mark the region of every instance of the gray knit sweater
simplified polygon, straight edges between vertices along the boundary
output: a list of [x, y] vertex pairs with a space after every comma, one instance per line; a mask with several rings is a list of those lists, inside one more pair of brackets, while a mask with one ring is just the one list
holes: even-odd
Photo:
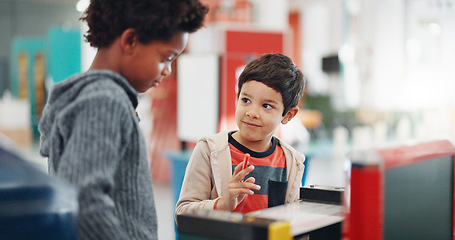
[[157, 239], [157, 220], [155, 210], [150, 170], [144, 138], [141, 133], [135, 109], [138, 103], [137, 93], [121, 75], [105, 70], [95, 70], [76, 75], [60, 83], [56, 84], [53, 88], [39, 124], [39, 130], [41, 134], [40, 154], [48, 158], [49, 173], [72, 183], [78, 190], [79, 213], [78, 218], [78, 239], [112, 240], [117, 239]]

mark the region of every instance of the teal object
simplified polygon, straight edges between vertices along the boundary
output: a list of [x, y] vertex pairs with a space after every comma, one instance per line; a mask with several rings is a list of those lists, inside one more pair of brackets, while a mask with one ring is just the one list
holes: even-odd
[[[52, 83], [58, 83], [77, 73], [81, 72], [81, 33], [78, 29], [68, 30], [57, 27], [51, 27], [46, 37], [15, 38], [12, 42], [11, 53], [11, 91], [13, 96], [17, 98], [22, 98], [26, 97], [30, 104], [31, 118], [30, 120], [33, 136], [38, 137], [39, 133], [37, 128], [46, 97], [47, 93], [43, 86], [37, 86], [37, 76], [36, 78], [38, 58], [42, 60], [40, 69], [43, 75], [42, 78], [47, 79], [52, 79]], [[26, 79], [25, 86], [21, 86], [20, 80], [22, 75], [23, 73]], [[37, 104], [37, 97], [43, 101]], [[21, 60], [23, 65], [18, 64]], [[43, 81], [39, 82], [44, 84]]]
[[306, 157], [304, 164], [304, 170], [301, 181], [302, 186], [305, 186], [306, 182], [306, 178], [308, 170], [310, 160], [312, 157], [313, 156], [309, 154], [305, 154], [305, 159]]
[[[180, 151], [171, 151], [164, 153], [165, 157], [171, 160], [171, 166], [170, 170], [171, 174], [171, 181], [173, 190], [174, 206], [175, 206], [179, 198], [180, 193], [187, 165], [192, 154], [192, 150], [188, 150]], [[189, 239], [187, 238], [181, 238], [178, 233], [176, 224], [174, 222], [175, 235], [175, 239]]]
[[79, 30], [68, 30], [56, 27], [52, 27], [48, 32], [47, 40], [48, 62], [48, 69], [49, 77], [52, 79], [53, 83], [58, 83], [77, 73], [81, 73], [81, 34]]

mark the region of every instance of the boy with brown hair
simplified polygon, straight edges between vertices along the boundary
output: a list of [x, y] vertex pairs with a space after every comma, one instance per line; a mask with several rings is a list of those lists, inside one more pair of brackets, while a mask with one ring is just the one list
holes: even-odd
[[[238, 130], [228, 132], [224, 131], [211, 136], [205, 137], [199, 140], [188, 163], [179, 199], [176, 206], [176, 215], [199, 209], [211, 209], [240, 212], [245, 213], [296, 201], [299, 197], [299, 191], [304, 168], [304, 155], [273, 135], [279, 125], [288, 123], [299, 112], [298, 103], [303, 95], [304, 87], [304, 78], [302, 73], [294, 64], [290, 58], [281, 54], [266, 54], [248, 64], [240, 75], [238, 85], [238, 98], [235, 116]], [[245, 154], [249, 154], [249, 166], [243, 169]]]

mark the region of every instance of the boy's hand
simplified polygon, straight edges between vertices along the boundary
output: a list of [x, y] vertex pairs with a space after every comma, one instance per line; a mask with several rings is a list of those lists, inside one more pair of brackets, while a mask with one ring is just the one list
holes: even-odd
[[229, 211], [233, 211], [242, 200], [244, 200], [247, 195], [252, 195], [255, 193], [250, 189], [256, 190], [260, 190], [261, 186], [254, 184], [255, 180], [253, 176], [244, 181], [245, 176], [249, 174], [250, 172], [254, 170], [254, 166], [252, 165], [242, 170], [242, 164], [238, 164], [238, 166], [234, 170], [233, 176], [229, 182], [228, 187], [228, 196], [222, 196], [218, 202], [216, 209]]

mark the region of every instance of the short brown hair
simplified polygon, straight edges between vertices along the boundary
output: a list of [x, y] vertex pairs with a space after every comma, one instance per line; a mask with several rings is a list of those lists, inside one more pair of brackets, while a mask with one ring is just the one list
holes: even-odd
[[302, 97], [304, 92], [305, 82], [303, 73], [300, 71], [290, 58], [284, 55], [275, 53], [276, 54], [266, 54], [248, 63], [239, 78], [238, 87], [238, 97], [244, 83], [252, 80], [260, 82], [275, 90], [281, 94], [284, 106], [283, 116], [293, 107], [298, 106], [299, 102]]

